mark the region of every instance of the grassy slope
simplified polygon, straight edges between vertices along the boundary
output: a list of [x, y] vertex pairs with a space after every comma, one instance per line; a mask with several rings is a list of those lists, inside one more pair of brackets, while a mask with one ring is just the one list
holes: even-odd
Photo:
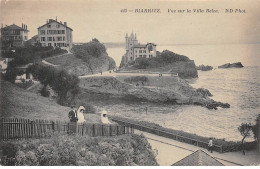
[[[41, 96], [35, 93], [32, 93], [24, 90], [11, 83], [1, 80], [1, 92], [0, 99], [1, 97], [0, 105], [1, 117], [12, 117], [34, 119], [58, 120], [61, 121], [68, 121], [68, 113], [71, 109], [68, 107], [61, 106], [47, 98]], [[100, 115], [96, 114], [85, 114], [85, 118], [88, 123], [100, 123]]]
[[109, 60], [110, 58], [106, 56], [108, 55], [103, 54], [101, 57], [97, 58], [94, 57], [89, 60], [89, 63], [87, 63], [80, 59], [74, 56], [76, 55], [72, 54], [68, 54], [64, 55], [56, 56], [45, 59], [46, 61], [55, 65], [60, 65], [61, 68], [65, 69], [70, 73], [72, 73], [78, 76], [92, 74], [92, 70], [94, 74], [95, 73], [98, 73], [102, 71], [107, 71], [109, 68]]

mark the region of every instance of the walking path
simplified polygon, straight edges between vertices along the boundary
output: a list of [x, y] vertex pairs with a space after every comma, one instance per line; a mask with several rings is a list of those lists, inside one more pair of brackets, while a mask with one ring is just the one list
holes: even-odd
[[33, 81], [34, 84], [25, 90], [27, 90], [28, 91], [37, 86], [41, 84], [40, 83], [39, 81]]
[[206, 149], [188, 144], [187, 144], [170, 139], [162, 137], [141, 131], [137, 130], [134, 130], [136, 134], [140, 134], [142, 133], [148, 140], [148, 141], [154, 150], [155, 148], [158, 152], [157, 159], [158, 164], [164, 166], [169, 166], [173, 164], [194, 152], [200, 149], [206, 152], [215, 158], [223, 164], [227, 166], [238, 166], [243, 165], [247, 166], [252, 165], [260, 165], [259, 154], [260, 156], [259, 151], [255, 150], [256, 151], [252, 151], [246, 152], [246, 155], [242, 155], [242, 152], [235, 152], [221, 153], [215, 152], [211, 153]]
[[[108, 76], [116, 77], [117, 76], [130, 76], [128, 77], [133, 76], [150, 76], [157, 77], [160, 75], [156, 73], [132, 73], [128, 72], [130, 73], [124, 72], [113, 72], [112, 70], [110, 74], [110, 71], [104, 71], [106, 72], [99, 73], [87, 75], [80, 76], [78, 77], [82, 79], [84, 78], [93, 77]], [[163, 74], [163, 76], [172, 76], [169, 74]]]
[[55, 65], [44, 60], [42, 60], [42, 63], [47, 64], [45, 65], [55, 66], [55, 67], [60, 65]]

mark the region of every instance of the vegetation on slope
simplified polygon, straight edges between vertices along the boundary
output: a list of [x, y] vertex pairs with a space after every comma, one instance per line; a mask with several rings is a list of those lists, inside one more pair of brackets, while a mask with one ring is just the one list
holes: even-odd
[[194, 78], [198, 77], [198, 75], [194, 61], [190, 60], [188, 57], [174, 53], [174, 52], [167, 50], [162, 51], [164, 52], [157, 52], [156, 57], [148, 58], [139, 57], [134, 61], [132, 61], [128, 62], [125, 66], [122, 61], [120, 66], [124, 71], [124, 69], [128, 70], [128, 69], [132, 70], [137, 69], [141, 69], [146, 71], [159, 72], [166, 72], [176, 74], [178, 73], [179, 77], [184, 78]]
[[155, 154], [152, 150], [150, 145], [145, 137], [137, 135], [126, 135], [115, 137], [99, 137], [93, 138], [86, 136], [70, 135], [64, 134], [50, 133], [51, 137], [46, 139], [40, 139], [10, 142], [5, 142], [0, 146], [3, 150], [3, 155], [7, 157], [6, 159], [2, 159], [2, 165], [33, 166], [98, 166], [133, 166], [138, 165], [147, 166], [158, 165], [155, 159]]
[[[34, 64], [30, 66], [29, 66], [27, 70], [27, 72], [31, 73], [35, 79], [36, 79], [41, 82], [40, 83], [44, 85], [42, 90], [47, 92], [47, 85], [48, 85], [57, 93], [58, 97], [57, 102], [62, 105], [71, 104], [75, 97], [79, 92], [79, 88], [78, 86], [79, 82], [79, 78], [77, 76], [68, 74], [65, 70], [61, 69], [57, 69], [51, 66], [46, 66], [38, 64]], [[42, 95], [46, 95], [48, 94], [44, 94]]]
[[[55, 102], [48, 99], [50, 98], [43, 97], [38, 94], [26, 91], [7, 81], [1, 80], [0, 107], [0, 113], [1, 117], [10, 118], [15, 118], [38, 119], [55, 120], [64, 121], [68, 121], [68, 113], [71, 109], [69, 107], [61, 106]], [[87, 122], [92, 123], [100, 123], [100, 114], [83, 114], [86, 118]]]
[[67, 51], [59, 48], [54, 48], [51, 46], [46, 47], [38, 46], [34, 46], [30, 45], [28, 46], [15, 48], [15, 52], [14, 53], [9, 51], [9, 53], [7, 50], [7, 54], [3, 53], [3, 55], [1, 56], [13, 57], [13, 59], [12, 61], [8, 63], [8, 66], [6, 72], [5, 79], [13, 83], [14, 83], [15, 79], [17, 75], [20, 75], [24, 72], [21, 72], [17, 71], [16, 67], [28, 64], [29, 63], [36, 63], [41, 61], [41, 59], [48, 57], [50, 57], [56, 55], [67, 53]]

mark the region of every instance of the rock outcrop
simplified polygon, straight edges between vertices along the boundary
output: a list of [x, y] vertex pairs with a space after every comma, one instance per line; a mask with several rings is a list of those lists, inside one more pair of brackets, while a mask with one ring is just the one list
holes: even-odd
[[232, 64], [228, 63], [217, 67], [220, 68], [240, 68], [244, 67], [241, 62], [238, 62], [234, 63], [230, 63]]
[[89, 93], [102, 94], [116, 97], [127, 98], [139, 99], [148, 101], [153, 102], [163, 102], [171, 104], [180, 104], [195, 105], [199, 105], [205, 107], [209, 109], [217, 109], [217, 107], [229, 108], [231, 106], [227, 103], [216, 102], [208, 97], [211, 94], [204, 94], [207, 93], [211, 93], [205, 89], [201, 89], [197, 90], [193, 88], [187, 83], [184, 81], [177, 82], [171, 85], [171, 87], [141, 86], [137, 86], [130, 84], [122, 82], [113, 77], [89, 77], [81, 80], [80, 85], [84, 92]]
[[205, 65], [207, 66], [201, 65], [196, 67], [197, 69], [198, 70], [205, 71], [209, 71], [213, 69], [213, 67], [211, 66]]

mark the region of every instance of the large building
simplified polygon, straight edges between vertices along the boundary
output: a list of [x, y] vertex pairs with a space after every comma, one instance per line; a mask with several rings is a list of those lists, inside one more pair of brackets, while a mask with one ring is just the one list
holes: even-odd
[[16, 47], [23, 46], [26, 40], [27, 42], [28, 38], [28, 34], [29, 30], [27, 30], [27, 25], [23, 24], [22, 23], [22, 27], [20, 27], [14, 24], [8, 26], [6, 25], [4, 28], [2, 24], [1, 31], [1, 40], [3, 47], [7, 48], [10, 47]]
[[156, 45], [152, 43], [142, 44], [138, 43], [137, 36], [132, 33], [131, 34], [128, 38], [128, 34], [127, 33], [125, 38], [126, 40], [126, 50], [125, 59], [125, 63], [136, 60], [136, 58], [140, 57], [147, 58], [156, 57]]
[[61, 23], [63, 22], [58, 22], [56, 17], [56, 20], [50, 19], [45, 22], [47, 23], [43, 25], [38, 28], [38, 39], [42, 46], [51, 46], [56, 47], [67, 48], [71, 49], [73, 41], [72, 31], [74, 31], [71, 28], [67, 26], [67, 22]]

